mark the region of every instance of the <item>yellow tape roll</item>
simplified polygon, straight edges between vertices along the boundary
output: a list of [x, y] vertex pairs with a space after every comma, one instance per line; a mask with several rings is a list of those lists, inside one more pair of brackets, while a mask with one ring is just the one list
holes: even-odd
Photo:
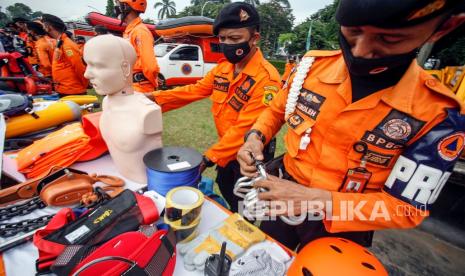
[[183, 243], [188, 242], [192, 240], [196, 237], [198, 236], [198, 232], [197, 228], [200, 222], [200, 217], [198, 217], [191, 225], [185, 226], [177, 226], [165, 221], [173, 229], [177, 239], [178, 244], [179, 243]]
[[184, 186], [170, 190], [166, 196], [165, 218], [165, 222], [169, 224], [174, 227], [180, 227], [189, 226], [193, 224], [200, 216], [201, 209], [204, 202], [204, 195], [197, 189], [190, 187], [182, 187]]

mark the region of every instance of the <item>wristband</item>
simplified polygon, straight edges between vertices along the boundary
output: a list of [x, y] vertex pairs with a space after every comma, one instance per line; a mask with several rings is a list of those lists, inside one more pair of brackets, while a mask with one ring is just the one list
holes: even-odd
[[214, 166], [216, 164], [210, 160], [205, 156], [203, 156], [203, 161], [206, 166], [207, 167], [209, 168]]
[[261, 131], [254, 129], [249, 130], [245, 135], [244, 138], [244, 142], [247, 142], [248, 137], [252, 134], [256, 134], [262, 142], [264, 145], [266, 141], [266, 138]]

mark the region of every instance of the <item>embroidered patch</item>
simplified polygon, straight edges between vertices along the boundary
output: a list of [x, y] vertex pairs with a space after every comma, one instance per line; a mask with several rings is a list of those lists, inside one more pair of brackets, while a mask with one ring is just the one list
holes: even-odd
[[247, 21], [250, 17], [249, 15], [245, 10], [241, 9], [239, 14], [240, 20], [240, 22]]
[[389, 165], [391, 161], [394, 156], [393, 155], [389, 155], [383, 154], [376, 152], [368, 150], [365, 156], [366, 161], [370, 163], [376, 164], [381, 166], [385, 166], [385, 167], [389, 166]]
[[230, 83], [228, 79], [222, 77], [216, 76], [215, 76], [214, 80], [213, 89], [216, 90], [223, 92], [227, 92], [229, 91], [229, 87]]
[[269, 106], [270, 102], [272, 101], [279, 90], [278, 87], [274, 86], [265, 86], [264, 89], [264, 94], [263, 99], [262, 101], [264, 105]]
[[376, 133], [367, 130], [362, 138], [362, 141], [366, 142], [372, 145], [385, 149], [400, 149], [405, 147], [404, 143], [399, 142], [395, 141], [383, 136], [381, 136]]
[[465, 133], [463, 132], [459, 132], [448, 136], [442, 139], [438, 144], [437, 149], [441, 158], [442, 158], [447, 161], [452, 161], [459, 157], [461, 153], [464, 148], [465, 142]]
[[324, 96], [319, 95], [314, 92], [310, 91], [306, 89], [302, 88], [299, 96], [297, 102], [296, 108], [302, 112], [306, 115], [315, 120], [319, 114], [320, 113], [320, 109], [326, 99]]
[[68, 57], [72, 57], [73, 55], [73, 51], [69, 49], [67, 50], [65, 50], [65, 52]]
[[253, 86], [255, 84], [255, 80], [249, 77], [246, 78], [246, 79], [240, 86], [236, 87], [235, 91], [235, 95], [240, 99], [243, 101], [248, 101], [250, 98], [249, 94], [248, 96], [247, 94]]
[[255, 80], [248, 76], [244, 82], [237, 88], [242, 94], [247, 94], [254, 85], [256, 82]]
[[290, 127], [294, 129], [298, 127], [298, 126], [304, 122], [304, 120], [299, 114], [295, 113], [294, 112], [287, 120], [287, 122]]
[[235, 111], [239, 112], [242, 108], [244, 105], [243, 103], [238, 100], [235, 96], [233, 96], [228, 103]]
[[425, 122], [416, 119], [406, 114], [396, 110], [392, 110], [375, 129], [374, 132], [389, 139], [394, 140], [399, 142], [400, 140], [404, 144], [414, 137], [423, 126]]

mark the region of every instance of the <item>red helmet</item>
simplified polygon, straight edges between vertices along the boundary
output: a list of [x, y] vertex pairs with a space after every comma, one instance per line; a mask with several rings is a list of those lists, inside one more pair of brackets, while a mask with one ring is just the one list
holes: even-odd
[[145, 0], [117, 0], [121, 3], [125, 3], [129, 5], [133, 10], [143, 13], [146, 11], [147, 5], [147, 1]]
[[297, 255], [294, 261], [291, 265], [288, 271], [288, 276], [321, 276], [344, 275], [356, 276], [360, 275], [367, 276], [387, 276], [388, 274], [379, 260], [370, 252], [363, 247], [351, 241], [341, 238], [328, 237], [316, 240], [305, 246]]

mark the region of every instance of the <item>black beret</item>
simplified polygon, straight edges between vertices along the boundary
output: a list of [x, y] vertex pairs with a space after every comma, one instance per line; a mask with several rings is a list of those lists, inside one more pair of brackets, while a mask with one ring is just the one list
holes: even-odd
[[422, 23], [439, 15], [464, 6], [465, 1], [461, 0], [369, 0], [341, 0], [336, 12], [336, 18], [340, 25], [347, 26], [361, 26], [368, 25], [386, 28], [398, 28], [411, 26]]
[[241, 2], [234, 2], [226, 6], [220, 11], [213, 24], [213, 31], [215, 35], [218, 35], [220, 28], [230, 28], [234, 29], [236, 28], [252, 27], [256, 26], [258, 30], [260, 23], [260, 17], [256, 9], [251, 5], [247, 3]]
[[42, 21], [45, 23], [49, 24], [57, 30], [60, 31], [64, 31], [66, 30], [66, 26], [64, 22], [58, 17], [50, 14], [43, 14], [42, 17]]
[[28, 21], [30, 22], [26, 22], [27, 29], [34, 32], [38, 35], [45, 35], [46, 33], [44, 29], [42, 24], [35, 22]]
[[14, 23], [25, 23], [29, 21], [29, 20], [22, 17], [15, 17], [12, 19]]

